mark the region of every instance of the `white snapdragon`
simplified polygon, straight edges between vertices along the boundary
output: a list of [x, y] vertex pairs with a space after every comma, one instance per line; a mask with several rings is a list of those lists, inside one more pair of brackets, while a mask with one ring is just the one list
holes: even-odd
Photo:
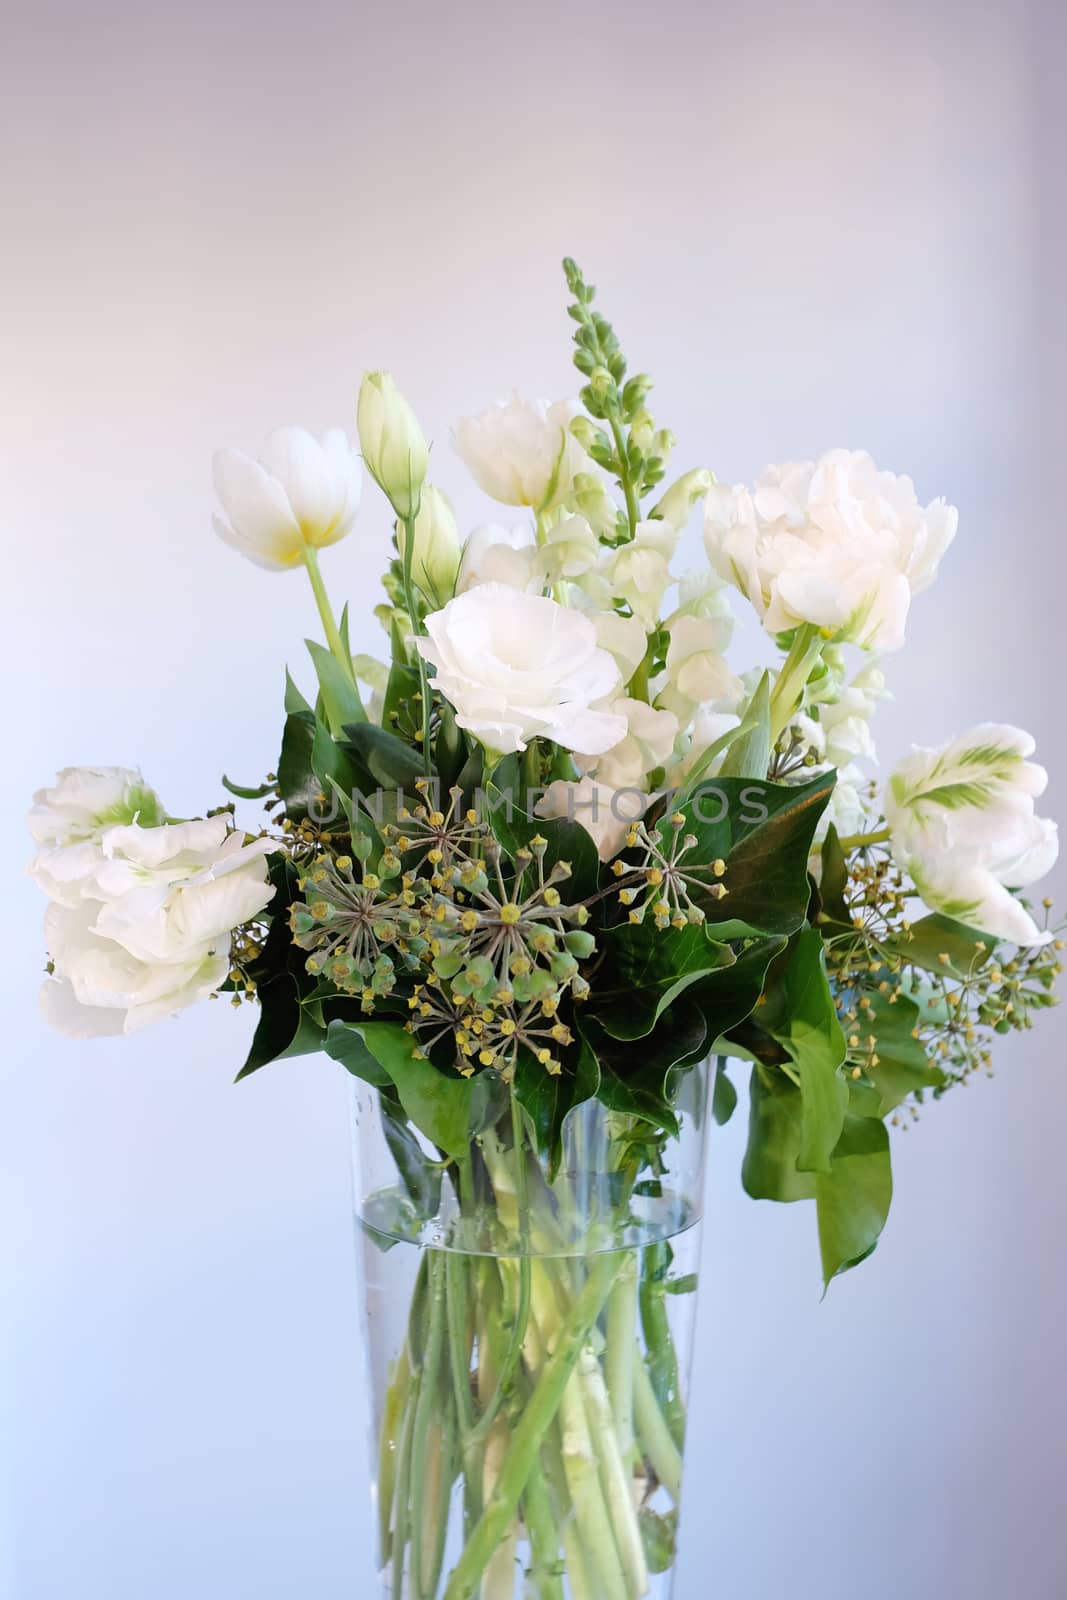
[[595, 844], [601, 861], [610, 862], [620, 853], [633, 823], [643, 817], [653, 797], [630, 785], [618, 789], [589, 775], [577, 782], [558, 780], [551, 784], [536, 806], [536, 814], [543, 819], [564, 818], [578, 823], [589, 833]]
[[713, 475], [706, 469], [694, 469], [685, 473], [669, 487], [653, 509], [653, 517], [665, 520], [679, 532], [686, 526], [697, 503], [707, 495], [714, 483]]
[[678, 542], [678, 531], [667, 521], [658, 519], [638, 523], [634, 539], [618, 547], [606, 572], [614, 596], [627, 602], [635, 615], [650, 629], [658, 619], [664, 596], [673, 581], [669, 566]]
[[362, 479], [360, 460], [341, 429], [329, 429], [320, 441], [301, 427], [285, 426], [272, 431], [257, 459], [233, 448], [216, 452], [213, 462], [214, 487], [227, 517], [212, 519], [219, 537], [261, 567], [282, 571], [302, 564], [307, 549], [323, 548], [343, 538], [353, 526], [360, 502]]
[[456, 450], [484, 491], [500, 503], [548, 511], [568, 498], [576, 473], [587, 472], [591, 464], [570, 430], [571, 410], [569, 402], [527, 402], [516, 394], [479, 415], [462, 418], [455, 428], [454, 439]]
[[526, 523], [509, 528], [494, 524], [484, 524], [473, 529], [464, 544], [456, 585], [456, 594], [460, 595], [481, 584], [492, 583], [503, 584], [516, 589], [540, 593], [541, 583], [535, 569], [537, 551], [534, 529]]
[[709, 702], [724, 706], [735, 706], [743, 692], [743, 684], [730, 670], [724, 655], [732, 634], [732, 618], [719, 616], [705, 617], [682, 613], [676, 615], [669, 628], [670, 639], [666, 659], [668, 686], [659, 696], [660, 703], [682, 709]]
[[894, 770], [884, 794], [884, 810], [890, 830], [894, 858], [929, 906], [997, 938], [1023, 945], [1041, 945], [1050, 939], [1010, 891], [1030, 886], [1048, 872], [1059, 854], [1056, 823], [1035, 815], [1034, 803], [1048, 783], [1045, 770], [1027, 759], [1035, 747], [1032, 737], [1014, 726], [986, 723], [935, 750], [917, 749]]
[[711, 564], [749, 599], [774, 636], [806, 623], [868, 649], [895, 650], [902, 644], [911, 595], [928, 587], [957, 528], [957, 512], [940, 499], [922, 509], [909, 478], [878, 470], [868, 454], [835, 449], [816, 461], [765, 468], [753, 490], [713, 486], [706, 499], [705, 540]]
[[611, 702], [610, 710], [625, 720], [626, 732], [619, 742], [593, 762], [579, 762], [589, 769], [600, 783], [618, 789], [630, 787], [648, 789], [650, 773], [666, 766], [672, 757], [679, 730], [678, 718], [672, 711], [654, 707], [640, 700], [622, 696]]
[[598, 707], [618, 690], [621, 676], [613, 657], [598, 645], [596, 630], [589, 618], [544, 596], [525, 594], [497, 582], [475, 586], [426, 619], [427, 637], [415, 641], [420, 652], [436, 669], [435, 686], [456, 709], [458, 725], [474, 733], [491, 750], [500, 754], [524, 750], [529, 739], [540, 735], [568, 749], [586, 755], [602, 755], [626, 735], [625, 718]]
[[546, 529], [537, 556], [535, 565], [546, 587], [565, 581], [578, 583], [596, 570], [602, 559], [605, 550], [585, 517], [575, 515], [563, 517]]
[[599, 644], [613, 656], [618, 666], [623, 683], [629, 683], [643, 662], [648, 646], [648, 637], [644, 625], [640, 619], [634, 616], [625, 616], [613, 611], [597, 611], [590, 614]]

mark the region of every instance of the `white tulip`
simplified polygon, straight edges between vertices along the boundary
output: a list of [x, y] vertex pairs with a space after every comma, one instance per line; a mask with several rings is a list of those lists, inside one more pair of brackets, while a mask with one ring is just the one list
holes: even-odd
[[74, 767], [61, 770], [53, 787], [37, 791], [28, 819], [30, 831], [40, 850], [27, 869], [44, 893], [56, 902], [74, 907], [83, 897], [83, 886], [93, 877], [103, 859], [101, 841], [107, 830], [119, 824], [137, 822], [152, 827], [163, 821], [165, 811], [158, 795], [145, 781], [139, 771], [120, 767]]
[[851, 641], [867, 649], [892, 650], [901, 647], [911, 595], [925, 588], [934, 580], [939, 560], [956, 532], [957, 512], [940, 499], [921, 509], [910, 479], [879, 471], [867, 453], [833, 450], [816, 461], [765, 468], [754, 490], [713, 486], [706, 499], [705, 540], [712, 566], [746, 595], [773, 636], [810, 623], [838, 640]]
[[357, 407], [357, 424], [362, 454], [368, 470], [401, 518], [413, 517], [418, 511], [422, 487], [427, 473], [429, 453], [427, 443], [413, 411], [398, 390], [389, 372], [365, 372], [360, 389]]
[[480, 415], [461, 419], [454, 432], [455, 448], [482, 489], [500, 503], [548, 511], [569, 497], [576, 473], [588, 472], [591, 464], [570, 430], [571, 407], [568, 401], [527, 403], [515, 393], [510, 401], [500, 402]]
[[[455, 588], [461, 557], [461, 544], [455, 515], [448, 497], [434, 485], [428, 484], [423, 488], [418, 512], [414, 522], [414, 547], [412, 557], [412, 578], [422, 594], [436, 606], [441, 606], [451, 597]], [[403, 560], [406, 542], [405, 526], [402, 521], [397, 524], [398, 549]]]
[[1031, 885], [1047, 873], [1059, 854], [1056, 823], [1036, 816], [1033, 803], [1048, 783], [1044, 769], [1026, 759], [1035, 748], [1032, 736], [1010, 725], [982, 724], [936, 750], [917, 749], [896, 768], [885, 790], [884, 807], [896, 862], [912, 879], [925, 904], [988, 934], [1021, 945], [1044, 945], [1053, 935], [1042, 931], [1010, 891]]
[[598, 645], [595, 627], [587, 617], [542, 596], [525, 594], [496, 582], [472, 588], [426, 619], [428, 637], [415, 640], [420, 653], [436, 668], [435, 685], [456, 709], [458, 725], [474, 733], [491, 751], [500, 754], [524, 750], [529, 739], [539, 735], [567, 749], [587, 755], [602, 754], [626, 734], [625, 718], [596, 708], [596, 704], [616, 692], [620, 673], [612, 656]]
[[649, 629], [657, 623], [664, 595], [673, 581], [669, 566], [678, 542], [678, 531], [669, 523], [661, 519], [638, 523], [634, 540], [617, 547], [608, 574], [613, 594], [630, 605], [633, 612]]
[[301, 427], [279, 427], [269, 435], [258, 460], [240, 451], [228, 449], [217, 452], [212, 463], [215, 487], [228, 521], [215, 516], [212, 523], [220, 537], [258, 565], [275, 571], [300, 566], [307, 548], [321, 548], [336, 542], [350, 532], [359, 506], [362, 478], [359, 458], [340, 429], [329, 429], [320, 442]]
[[628, 786], [618, 789], [587, 776], [575, 783], [560, 779], [551, 784], [535, 808], [538, 816], [546, 819], [563, 818], [580, 823], [594, 840], [601, 861], [610, 862], [620, 853], [633, 823], [643, 816], [653, 798], [638, 788]]
[[541, 593], [542, 583], [535, 569], [537, 551], [534, 529], [525, 523], [508, 529], [492, 523], [474, 528], [465, 542], [456, 585], [456, 594], [460, 595], [481, 584], [498, 583], [517, 589]]

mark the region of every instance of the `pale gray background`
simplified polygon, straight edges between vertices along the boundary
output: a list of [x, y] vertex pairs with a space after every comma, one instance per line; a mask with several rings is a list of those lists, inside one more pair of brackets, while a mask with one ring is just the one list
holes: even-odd
[[[284, 1064], [231, 1087], [252, 1017], [210, 1005], [127, 1043], [80, 1047], [47, 1035], [35, 1017], [42, 903], [21, 873], [28, 792], [65, 762], [140, 762], [177, 813], [216, 803], [220, 770], [254, 778], [275, 760], [283, 660], [303, 672], [301, 638], [317, 626], [301, 579], [258, 572], [212, 538], [209, 459], [218, 444], [254, 444], [278, 421], [350, 425], [362, 368], [390, 365], [438, 442], [434, 469], [469, 521], [482, 507], [447, 448], [448, 424], [513, 386], [553, 396], [570, 390], [560, 255], [584, 262], [681, 442], [678, 458], [740, 479], [767, 461], [850, 443], [959, 503], [962, 529], [937, 588], [920, 600], [877, 727], [886, 759], [991, 715], [1031, 727], [1053, 778], [1049, 807], [1067, 816], [1062, 716], [1063, 498], [1060, 26], [1052, 8], [857, 0], [850, 4], [592, 4], [75, 6], [13, 7], [3, 33], [4, 349], [4, 846], [10, 866], [0, 944], [5, 990], [3, 1157], [5, 1260], [0, 1577], [16, 1600], [350, 1600], [371, 1586], [343, 1074], [326, 1060]], [[998, 1077], [954, 1095], [896, 1143], [897, 1200], [878, 1255], [820, 1303], [813, 1216], [749, 1203], [739, 1190], [740, 1124], [715, 1137], [679, 1600], [1053, 1598], [1067, 1592], [1064, 1349], [1063, 1029], [1058, 1019], [1001, 1051]], [[358, 533], [323, 560], [331, 586], [369, 614], [387, 534], [383, 508], [369, 495]]]

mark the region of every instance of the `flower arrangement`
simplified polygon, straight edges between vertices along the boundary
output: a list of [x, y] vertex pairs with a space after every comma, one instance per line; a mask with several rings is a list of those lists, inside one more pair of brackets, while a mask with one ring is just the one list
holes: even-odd
[[[673, 1563], [685, 1421], [679, 1323], [695, 1282], [678, 1271], [687, 1200], [677, 1174], [684, 1127], [702, 1122], [701, 1071], [715, 1121], [735, 1111], [737, 1063], [748, 1063], [750, 1135], [741, 1178], [752, 1197], [814, 1203], [825, 1282], [871, 1254], [889, 1213], [891, 1126], [989, 1064], [992, 1041], [1052, 1004], [1062, 945], [1048, 913], [1022, 896], [1056, 860], [1056, 825], [1034, 813], [1046, 779], [1025, 732], [990, 723], [903, 760], [880, 793], [863, 775], [887, 655], [902, 646], [911, 599], [931, 584], [956, 531], [956, 511], [852, 451], [766, 469], [752, 488], [722, 486], [702, 467], [666, 483], [674, 438], [649, 411], [650, 380], [629, 367], [576, 264], [565, 262], [582, 409], [512, 400], [458, 423], [453, 444], [484, 492], [524, 518], [461, 536], [418, 421], [387, 373], [367, 374], [358, 397], [358, 455], [342, 431], [276, 430], [258, 460], [230, 448], [215, 458], [219, 537], [264, 568], [307, 571], [325, 638], [310, 644], [314, 698], [286, 677], [284, 730], [276, 770], [250, 789], [222, 780], [233, 799], [266, 801], [268, 825], [246, 832], [230, 803], [200, 819], [175, 819], [137, 771], [69, 768], [35, 798], [33, 875], [49, 899], [44, 1016], [76, 1037], [130, 1033], [211, 994], [257, 1004], [260, 1016], [241, 1078], [280, 1058], [324, 1049], [368, 1089], [397, 1172], [361, 1218], [374, 1247], [419, 1243], [408, 1324], [390, 1358], [380, 1406], [381, 1559], [395, 1596], [511, 1596], [519, 1563], [538, 1597], [638, 1600]], [[354, 528], [365, 466], [391, 510], [395, 547], [379, 608], [389, 660], [355, 656], [325, 588], [318, 555]], [[729, 664], [731, 587], [757, 611], [777, 664], [737, 674]], [[672, 567], [682, 530], [702, 507], [707, 567], [679, 576]], [[460, 1484], [460, 1528], [452, 1543], [450, 1503]]]

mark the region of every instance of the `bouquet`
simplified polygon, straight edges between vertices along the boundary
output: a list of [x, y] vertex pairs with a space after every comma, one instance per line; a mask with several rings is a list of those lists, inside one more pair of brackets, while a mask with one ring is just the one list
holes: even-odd
[[[813, 1203], [825, 1283], [872, 1253], [891, 1205], [891, 1127], [989, 1065], [992, 1041], [1052, 1005], [1062, 946], [1049, 912], [1023, 895], [1056, 860], [1057, 828], [1034, 810], [1046, 782], [1027, 733], [991, 722], [906, 757], [880, 791], [865, 775], [886, 657], [902, 646], [911, 599], [932, 584], [956, 530], [956, 511], [853, 451], [767, 468], [752, 487], [724, 487], [703, 467], [668, 480], [674, 437], [650, 412], [651, 379], [630, 370], [591, 287], [566, 261], [581, 407], [510, 400], [457, 424], [453, 444], [482, 489], [519, 520], [460, 534], [417, 419], [387, 373], [365, 375], [358, 398], [359, 454], [338, 428], [319, 440], [295, 426], [272, 433], [258, 460], [229, 448], [215, 458], [219, 537], [264, 568], [306, 571], [323, 625], [307, 697], [287, 673], [277, 768], [201, 818], [177, 819], [137, 770], [69, 768], [35, 798], [33, 876], [49, 898], [44, 1016], [75, 1037], [128, 1034], [210, 995], [259, 1008], [244, 1077], [279, 1059], [324, 1050], [354, 1077], [361, 1233], [375, 1411], [380, 1568], [393, 1597], [501, 1600], [520, 1591], [547, 1600], [632, 1600], [669, 1591], [676, 1551], [705, 1130], [730, 1118], [747, 1075], [749, 1132], [741, 1179], [752, 1197]], [[387, 659], [352, 654], [348, 615], [329, 601], [319, 555], [354, 528], [364, 468], [383, 495], [395, 546], [378, 607]], [[773, 664], [737, 673], [729, 661], [732, 590], [756, 610]], [[702, 510], [706, 565], [680, 575], [672, 564], [684, 529]], [[239, 825], [234, 801], [265, 801], [265, 826]]]

